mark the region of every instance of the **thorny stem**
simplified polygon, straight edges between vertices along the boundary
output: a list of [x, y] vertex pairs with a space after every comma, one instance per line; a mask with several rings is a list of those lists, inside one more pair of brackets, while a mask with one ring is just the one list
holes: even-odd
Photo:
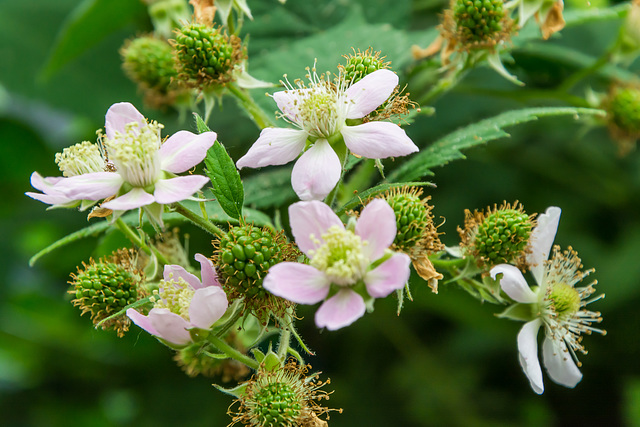
[[278, 346], [278, 357], [282, 363], [284, 362], [288, 353], [290, 342], [293, 317], [291, 313], [291, 308], [289, 308], [286, 313], [284, 317], [284, 324], [281, 330], [279, 343]]
[[226, 233], [221, 229], [208, 220], [205, 219], [197, 215], [179, 203], [174, 203], [172, 206], [175, 211], [176, 212], [182, 215], [193, 223], [209, 233], [220, 238], [226, 237]]
[[153, 246], [148, 245], [121, 219], [123, 218], [118, 218], [115, 222], [117, 227], [133, 244], [137, 246], [145, 252], [150, 255], [155, 255], [158, 260], [163, 264], [168, 265], [169, 262], [164, 255]]
[[251, 116], [253, 120], [260, 129], [264, 129], [268, 127], [274, 127], [276, 126], [272, 118], [267, 115], [262, 108], [258, 106], [250, 95], [244, 90], [240, 88], [234, 83], [229, 83], [226, 87], [241, 103], [242, 105]]
[[259, 368], [260, 364], [254, 359], [242, 353], [236, 349], [232, 347], [220, 338], [213, 335], [209, 335], [207, 339], [213, 345], [228, 356], [238, 361], [255, 370]]

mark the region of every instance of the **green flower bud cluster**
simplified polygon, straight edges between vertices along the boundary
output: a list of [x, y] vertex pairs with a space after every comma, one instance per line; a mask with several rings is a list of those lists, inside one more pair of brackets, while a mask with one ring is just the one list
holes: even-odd
[[[82, 310], [82, 314], [89, 313], [95, 325], [145, 296], [139, 285], [142, 280], [142, 274], [133, 267], [130, 252], [121, 249], [107, 259], [101, 259], [95, 263], [92, 259], [88, 265], [84, 263], [82, 269], [78, 268], [78, 274], [72, 274], [73, 280], [69, 282], [73, 287], [68, 291], [76, 297], [72, 302]], [[104, 323], [102, 329], [114, 329], [121, 336], [128, 330], [129, 320], [125, 315]]]
[[300, 393], [287, 383], [278, 382], [264, 385], [254, 396], [254, 415], [260, 426], [267, 427], [274, 427], [290, 425], [294, 425], [299, 417], [303, 407], [303, 403], [300, 398]]
[[499, 33], [503, 30], [503, 26], [501, 22], [505, 15], [502, 0], [457, 0], [453, 9], [455, 19], [462, 43], [469, 43], [478, 42], [483, 43], [495, 38], [495, 35]]
[[244, 298], [245, 306], [262, 320], [266, 320], [263, 314], [268, 316], [269, 311], [283, 315], [286, 308], [285, 300], [274, 296], [262, 287], [262, 282], [270, 267], [282, 261], [295, 259], [293, 249], [286, 241], [282, 234], [277, 234], [268, 229], [263, 229], [250, 225], [230, 228], [226, 238], [221, 239], [215, 255], [216, 263], [224, 281], [223, 285], [230, 300], [238, 298]]
[[153, 89], [165, 95], [169, 92], [172, 79], [178, 76], [174, 63], [173, 49], [169, 43], [163, 40], [150, 36], [144, 36], [133, 39], [124, 45], [120, 52], [122, 57], [124, 69], [130, 79], [148, 89]]
[[[220, 359], [214, 358], [207, 354], [207, 350], [213, 350], [206, 347], [203, 348], [202, 343], [194, 343], [178, 350], [174, 356], [174, 360], [188, 376], [193, 377], [200, 375], [207, 377], [219, 376], [223, 382], [236, 381], [240, 380], [246, 377], [250, 372], [249, 368], [245, 365], [233, 359]], [[232, 332], [224, 336], [224, 340], [235, 347], [240, 344], [233, 330]], [[241, 350], [244, 354], [244, 347], [240, 346]]]
[[581, 304], [581, 298], [579, 292], [572, 286], [562, 282], [558, 283], [554, 283], [551, 288], [549, 299], [551, 302], [554, 312], [560, 320], [564, 320], [570, 318], [580, 310]]
[[609, 102], [609, 113], [612, 121], [619, 130], [629, 135], [640, 136], [640, 88], [634, 87], [626, 87], [615, 90]]
[[385, 69], [389, 68], [389, 62], [384, 62], [384, 57], [380, 57], [380, 52], [374, 52], [370, 49], [368, 49], [364, 52], [358, 51], [351, 55], [344, 55], [348, 63], [344, 66], [340, 66], [345, 81], [353, 83], [357, 82], [367, 75], [381, 69]]
[[234, 36], [229, 37], [219, 28], [214, 28], [202, 24], [192, 23], [177, 30], [174, 45], [181, 73], [180, 77], [188, 82], [195, 82], [199, 84], [216, 82], [222, 84], [231, 80], [231, 73], [237, 62], [242, 59], [242, 50], [238, 38]]
[[431, 222], [429, 211], [420, 198], [414, 193], [397, 193], [385, 199], [393, 209], [396, 216], [397, 234], [394, 243], [397, 248], [404, 252], [415, 246], [417, 242], [421, 239]]
[[473, 244], [475, 248], [475, 254], [477, 258], [488, 262], [492, 265], [504, 263], [515, 263], [523, 254], [529, 240], [533, 226], [532, 222], [528, 215], [522, 211], [517, 209], [499, 209], [485, 217], [484, 221], [479, 224], [476, 232]]

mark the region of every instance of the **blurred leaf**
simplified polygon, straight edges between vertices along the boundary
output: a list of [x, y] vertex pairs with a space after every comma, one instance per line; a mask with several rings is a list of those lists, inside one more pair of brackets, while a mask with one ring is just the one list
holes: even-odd
[[286, 167], [265, 172], [249, 177], [244, 180], [244, 185], [246, 192], [246, 196], [245, 200], [246, 204], [259, 209], [263, 209], [269, 207], [282, 205], [287, 201], [297, 198], [291, 186], [291, 167]]
[[59, 33], [48, 59], [41, 72], [41, 77], [48, 79], [63, 66], [102, 40], [107, 36], [130, 22], [146, 9], [141, 2], [128, 0], [85, 0], [75, 8], [64, 24]]
[[610, 7], [600, 8], [577, 9], [573, 8], [565, 11], [563, 14], [565, 21], [565, 27], [568, 28], [574, 26], [581, 25], [594, 22], [619, 19], [626, 16], [630, 8], [630, 4], [625, 2], [625, 3]]
[[207, 177], [209, 177], [213, 185], [212, 190], [220, 205], [225, 212], [234, 219], [241, 220], [242, 216], [242, 209], [244, 198], [244, 190], [240, 176], [235, 164], [223, 146], [217, 140], [212, 147], [208, 150], [205, 160]]
[[445, 165], [454, 160], [466, 158], [461, 151], [496, 139], [511, 136], [502, 129], [505, 127], [536, 120], [540, 117], [566, 115], [572, 115], [578, 118], [580, 114], [595, 115], [604, 115], [605, 111], [594, 109], [563, 107], [542, 107], [508, 111], [492, 118], [486, 119], [453, 132], [437, 141], [429, 147], [415, 155], [401, 166], [389, 174], [388, 179], [392, 181], [407, 181], [420, 178], [429, 175], [433, 175], [432, 168]]

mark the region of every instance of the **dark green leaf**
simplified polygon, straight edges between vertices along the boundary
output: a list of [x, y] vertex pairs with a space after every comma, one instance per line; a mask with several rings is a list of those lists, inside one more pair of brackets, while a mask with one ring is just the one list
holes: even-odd
[[244, 190], [240, 176], [235, 164], [225, 149], [217, 140], [209, 150], [205, 159], [206, 172], [213, 185], [213, 192], [223, 210], [231, 217], [238, 220], [242, 220], [242, 209], [244, 198]]
[[198, 113], [193, 113], [195, 117], [197, 129], [199, 134], [211, 131], [211, 130]]
[[578, 118], [580, 114], [591, 115], [605, 115], [604, 111], [596, 109], [565, 107], [541, 107], [509, 111], [481, 121], [453, 132], [442, 138], [427, 148], [419, 152], [388, 176], [389, 181], [406, 181], [418, 179], [424, 176], [433, 175], [432, 168], [445, 165], [451, 161], [465, 158], [461, 150], [484, 144], [492, 140], [510, 136], [502, 128], [536, 120], [540, 117], [550, 116], [571, 115]]

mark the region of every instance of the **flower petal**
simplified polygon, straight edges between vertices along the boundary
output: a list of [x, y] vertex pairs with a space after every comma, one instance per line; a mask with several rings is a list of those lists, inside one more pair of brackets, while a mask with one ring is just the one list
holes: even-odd
[[527, 254], [527, 263], [537, 283], [542, 284], [544, 269], [544, 263], [549, 257], [551, 248], [553, 244], [557, 230], [561, 213], [561, 209], [557, 207], [549, 207], [544, 214], [540, 215], [537, 220], [537, 225], [530, 235], [530, 242], [531, 252]]
[[582, 375], [575, 363], [565, 343], [562, 339], [554, 340], [547, 335], [543, 343], [543, 362], [549, 376], [553, 381], [566, 387], [573, 388], [581, 381]]
[[221, 287], [211, 286], [196, 290], [192, 299], [189, 309], [189, 316], [192, 325], [202, 329], [210, 329], [212, 325], [224, 315], [228, 306], [227, 296]]
[[189, 272], [185, 270], [182, 266], [176, 265], [164, 265], [163, 278], [167, 283], [173, 280], [176, 284], [179, 284], [181, 278], [194, 289], [202, 288], [200, 281], [196, 276]]
[[379, 259], [394, 241], [397, 232], [395, 212], [386, 201], [382, 199], [375, 199], [366, 205], [357, 221], [355, 228], [355, 234], [361, 237], [362, 241], [366, 243], [363, 248], [363, 253], [372, 261]]
[[155, 199], [154, 196], [146, 192], [143, 188], [135, 187], [127, 193], [108, 202], [102, 204], [101, 207], [114, 210], [120, 210], [124, 211], [137, 208], [154, 203]]
[[495, 280], [498, 274], [502, 274], [500, 281], [500, 285], [502, 289], [509, 297], [518, 302], [525, 303], [534, 303], [538, 301], [538, 296], [532, 291], [521, 272], [517, 267], [507, 264], [499, 264], [491, 269], [490, 272], [491, 277]]
[[342, 222], [329, 206], [319, 201], [295, 202], [289, 207], [290, 227], [295, 240], [300, 250], [304, 253], [309, 256], [309, 251], [318, 248], [322, 243], [322, 237], [331, 226], [338, 226], [344, 229]]
[[327, 300], [320, 306], [315, 315], [315, 319], [316, 325], [320, 328], [326, 327], [329, 330], [336, 330], [351, 324], [356, 320], [364, 315], [366, 307], [363, 298], [355, 292], [349, 289], [341, 289], [338, 293]]
[[161, 169], [173, 173], [182, 173], [192, 168], [201, 162], [206, 157], [207, 151], [214, 143], [217, 137], [216, 132], [207, 132], [197, 135], [187, 131], [179, 131], [171, 136], [160, 148], [158, 153], [161, 163]]
[[355, 154], [364, 157], [374, 159], [379, 159], [391, 157], [405, 156], [411, 153], [419, 151], [418, 147], [412, 141], [401, 127], [393, 123], [374, 121], [354, 126], [345, 126], [341, 129], [341, 133], [348, 148]]
[[292, 187], [301, 200], [315, 200], [324, 199], [336, 185], [340, 178], [342, 168], [339, 158], [333, 149], [325, 139], [318, 139], [314, 145], [305, 152], [295, 164], [292, 173]]
[[356, 83], [350, 86], [346, 91], [350, 104], [347, 118], [352, 119], [362, 118], [370, 113], [386, 101], [393, 92], [398, 83], [399, 79], [395, 73], [386, 69], [381, 69], [369, 74]]
[[309, 265], [291, 262], [284, 262], [275, 265], [269, 269], [269, 271], [263, 282], [263, 287], [273, 294], [299, 304], [314, 304], [325, 299], [328, 294], [330, 287], [330, 282], [324, 273]]
[[95, 172], [66, 178], [58, 182], [54, 186], [55, 190], [74, 200], [100, 200], [117, 194], [124, 181], [118, 173], [110, 172]]
[[199, 287], [206, 287], [213, 286], [222, 288], [217, 278], [217, 274], [213, 266], [213, 262], [203, 255], [198, 253], [194, 257], [201, 265], [201, 272], [202, 282], [201, 286], [195, 287], [196, 290]]
[[174, 178], [158, 180], [155, 184], [155, 189], [154, 193], [155, 201], [161, 204], [168, 204], [184, 200], [190, 197], [196, 192], [209, 182], [209, 178], [199, 175], [189, 175], [185, 176], [179, 176]]
[[309, 88], [304, 89], [288, 90], [275, 92], [272, 96], [281, 112], [290, 120], [296, 123], [299, 123], [300, 117], [299, 110], [299, 106], [301, 103], [313, 90]]
[[164, 308], [153, 308], [149, 313], [148, 317], [152, 326], [157, 332], [155, 335], [171, 343], [178, 345], [185, 345], [191, 342], [191, 336], [188, 330], [191, 325], [182, 317]]
[[374, 269], [366, 273], [364, 280], [369, 295], [375, 298], [382, 298], [387, 296], [395, 290], [402, 289], [409, 279], [411, 259], [408, 255], [401, 253], [394, 253], [391, 258], [385, 261]]
[[238, 160], [237, 165], [239, 169], [246, 167], [257, 168], [272, 165], [280, 165], [285, 164], [297, 158], [304, 148], [308, 136], [305, 131], [293, 129], [273, 128], [265, 128], [261, 133], [258, 139], [244, 156]]
[[135, 324], [143, 329], [150, 334], [156, 336], [160, 336], [156, 329], [152, 325], [150, 319], [146, 316], [140, 313], [132, 308], [126, 310], [126, 314]]
[[115, 132], [124, 133], [126, 124], [134, 122], [138, 122], [142, 126], [146, 124], [146, 119], [131, 103], [125, 102], [121, 102], [112, 105], [106, 113], [105, 122], [106, 137], [112, 140], [115, 135]]
[[36, 189], [42, 192], [45, 192], [53, 188], [53, 185], [60, 181], [66, 179], [63, 177], [42, 177], [38, 172], [34, 172], [31, 174], [30, 181], [31, 185]]
[[538, 352], [537, 335], [542, 322], [539, 318], [525, 324], [522, 328], [518, 335], [517, 340], [520, 364], [525, 374], [529, 380], [532, 388], [537, 394], [542, 394], [544, 390], [541, 367], [538, 358]]

